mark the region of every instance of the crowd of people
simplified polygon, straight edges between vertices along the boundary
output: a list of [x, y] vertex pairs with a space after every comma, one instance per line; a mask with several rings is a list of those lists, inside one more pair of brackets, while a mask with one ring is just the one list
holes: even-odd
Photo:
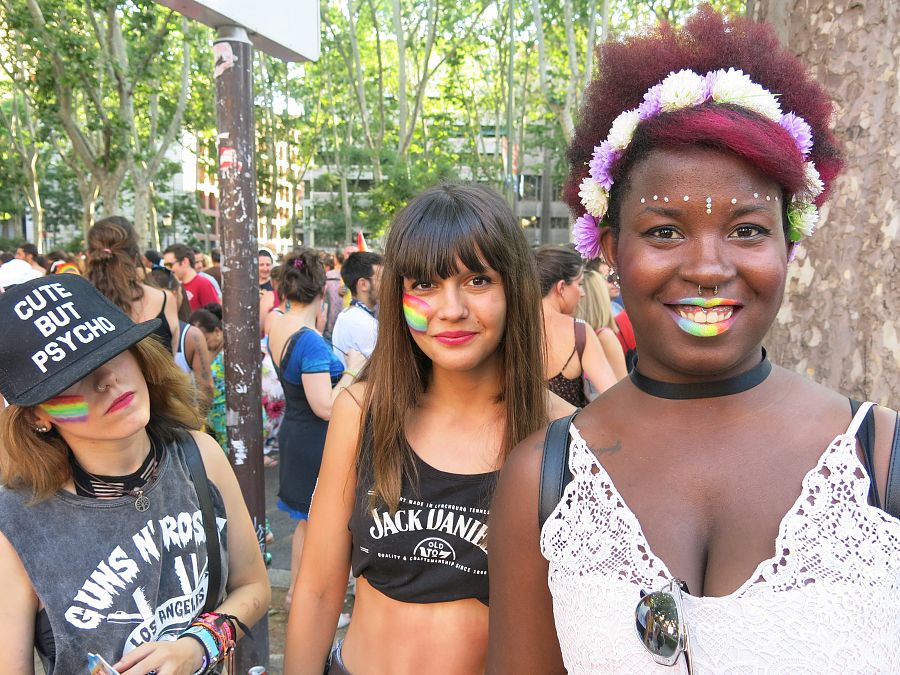
[[[590, 82], [568, 157], [570, 169], [564, 193], [575, 216], [574, 245], [530, 247], [508, 203], [490, 187], [445, 183], [419, 193], [394, 217], [380, 253], [352, 248], [258, 253], [259, 343], [266, 465], [279, 468], [278, 506], [294, 521], [284, 671], [291, 674], [545, 673], [748, 672], [895, 672], [900, 670], [900, 625], [887, 619], [900, 596], [900, 529], [890, 475], [900, 447], [900, 416], [891, 410], [846, 398], [770, 362], [762, 343], [780, 307], [793, 254], [815, 230], [819, 211], [842, 165], [827, 94], [779, 44], [770, 26], [721, 16], [707, 6], [678, 31], [667, 25], [602, 47], [602, 67]], [[7, 588], [0, 615], [10, 672], [31, 672], [34, 647], [49, 674], [82, 672], [89, 658], [104, 658], [123, 675], [213, 673], [271, 602], [263, 557], [230, 466], [224, 380], [229, 308], [222, 309], [222, 259], [179, 244], [143, 253], [128, 220], [110, 216], [91, 227], [83, 259], [47, 256], [25, 242], [0, 265], [0, 395], [0, 575]], [[352, 618], [341, 614], [349, 579], [356, 582]], [[335, 627], [350, 622], [345, 638], [335, 641]]]

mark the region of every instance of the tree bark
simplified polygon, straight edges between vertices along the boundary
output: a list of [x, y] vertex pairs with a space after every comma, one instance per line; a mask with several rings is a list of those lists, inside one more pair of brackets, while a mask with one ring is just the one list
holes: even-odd
[[393, 24], [397, 48], [398, 78], [398, 154], [402, 155], [403, 140], [407, 131], [408, 102], [407, 93], [407, 77], [405, 51], [405, 37], [402, 22], [402, 16], [400, 0], [392, 0], [392, 6]]
[[[890, 0], [849, 4], [842, 0], [756, 0], [754, 18], [779, 20], [789, 38], [786, 43], [811, 69], [814, 77], [828, 88], [835, 101], [836, 132], [843, 145], [846, 162], [844, 173], [834, 184], [830, 201], [822, 208], [820, 230], [804, 244], [796, 261], [790, 266], [786, 297], [768, 341], [775, 360], [843, 393], [897, 407], [900, 402], [900, 320], [898, 314], [900, 291], [900, 264], [898, 258], [900, 227], [900, 141], [900, 93], [896, 84], [900, 64], [900, 5]], [[787, 10], [787, 21], [778, 18]]]
[[540, 228], [541, 244], [551, 243], [552, 213], [553, 151], [546, 145], [543, 149], [543, 160], [541, 190], [541, 205]]

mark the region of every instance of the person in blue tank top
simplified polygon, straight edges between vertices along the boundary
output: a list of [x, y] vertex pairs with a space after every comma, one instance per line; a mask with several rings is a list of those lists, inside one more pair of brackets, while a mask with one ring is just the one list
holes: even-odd
[[[487, 553], [490, 541], [504, 533], [488, 533], [488, 516], [496, 474], [511, 447], [550, 418], [562, 416], [573, 408], [544, 388], [540, 327], [540, 287], [528, 244], [512, 212], [499, 194], [483, 186], [446, 184], [429, 189], [412, 200], [393, 222], [385, 245], [377, 344], [360, 381], [335, 399], [289, 621], [285, 657], [285, 672], [320, 675], [327, 664], [330, 673], [413, 675], [429, 671], [475, 675], [484, 671], [487, 643]], [[331, 648], [350, 569], [357, 578], [356, 601], [346, 640]]]
[[[48, 675], [86, 672], [92, 654], [112, 665], [121, 675], [216, 672], [246, 625], [253, 625], [269, 607], [270, 588], [258, 544], [239, 486], [223, 452], [211, 437], [196, 430], [202, 421], [194, 405], [193, 387], [162, 344], [152, 336], [159, 319], [136, 324], [81, 276], [61, 275], [19, 285], [0, 295], [0, 393], [10, 405], [0, 413], [0, 575], [5, 582], [0, 624], [3, 641], [2, 672], [33, 673], [35, 648]], [[210, 488], [205, 510], [191, 479], [198, 464], [203, 464]], [[207, 526], [212, 539], [211, 519], [217, 525], [219, 564], [207, 548]]]
[[340, 391], [350, 385], [365, 359], [354, 351], [348, 356], [346, 369], [316, 329], [316, 320], [321, 310], [326, 279], [324, 266], [316, 250], [304, 248], [287, 255], [279, 276], [279, 290], [285, 301], [283, 314], [271, 316], [268, 347], [285, 394], [285, 411], [278, 435], [280, 457], [278, 507], [298, 522], [292, 540], [291, 563], [292, 581], [285, 598], [285, 606], [290, 608], [293, 588], [304, 542], [312, 493], [315, 488], [333, 402]]

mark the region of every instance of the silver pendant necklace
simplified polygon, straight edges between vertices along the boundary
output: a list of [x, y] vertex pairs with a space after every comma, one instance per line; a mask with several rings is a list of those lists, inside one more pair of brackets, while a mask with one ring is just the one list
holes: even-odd
[[145, 493], [145, 486], [151, 483], [156, 477], [159, 466], [159, 460], [154, 442], [151, 438], [152, 471], [143, 486], [125, 490], [123, 484], [112, 483], [85, 470], [73, 455], [70, 455], [73, 466], [90, 478], [92, 483], [101, 485], [108, 489], [102, 494], [98, 494], [95, 485], [85, 486], [78, 482], [73, 473], [73, 482], [90, 497], [108, 499], [118, 498], [124, 496], [131, 496], [135, 498], [134, 507], [138, 512], [146, 512], [150, 507], [151, 503], [149, 498]]

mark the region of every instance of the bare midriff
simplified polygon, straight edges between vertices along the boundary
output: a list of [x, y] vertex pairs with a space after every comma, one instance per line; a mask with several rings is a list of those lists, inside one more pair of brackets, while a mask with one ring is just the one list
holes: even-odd
[[387, 673], [394, 675], [417, 675], [428, 672], [437, 672], [455, 675], [479, 675], [484, 672], [487, 647], [488, 625], [488, 607], [475, 598], [449, 602], [420, 604], [394, 600], [375, 589], [361, 577], [357, 579], [356, 598], [351, 621], [342, 649], [343, 664], [352, 675], [373, 675]]

